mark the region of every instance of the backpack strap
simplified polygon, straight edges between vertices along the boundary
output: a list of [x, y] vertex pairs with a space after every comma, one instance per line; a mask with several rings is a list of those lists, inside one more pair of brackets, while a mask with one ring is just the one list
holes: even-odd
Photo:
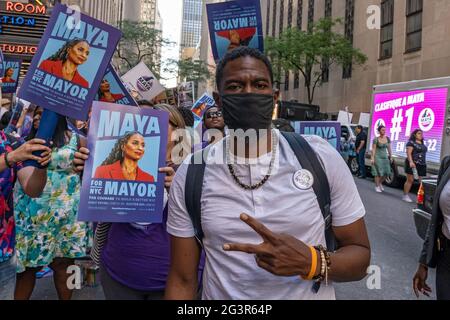
[[206, 164], [206, 160], [210, 149], [210, 145], [204, 149], [193, 154], [190, 163], [188, 167], [185, 184], [185, 204], [193, 225], [195, 233], [195, 237], [201, 247], [204, 235], [201, 224], [201, 201], [203, 182], [204, 175]]
[[317, 155], [308, 142], [299, 134], [288, 132], [280, 132], [288, 142], [296, 156], [302, 168], [310, 171], [314, 178], [313, 189], [316, 195], [325, 223], [325, 235], [328, 250], [333, 251], [336, 249], [336, 243], [332, 229], [332, 215], [330, 207], [331, 203], [330, 188], [326, 174]]

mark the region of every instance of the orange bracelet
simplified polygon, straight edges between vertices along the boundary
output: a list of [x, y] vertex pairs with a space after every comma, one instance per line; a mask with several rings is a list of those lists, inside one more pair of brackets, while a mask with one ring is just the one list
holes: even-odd
[[301, 277], [305, 280], [311, 280], [313, 279], [316, 272], [317, 266], [317, 253], [316, 249], [312, 246], [309, 246], [312, 256], [311, 269], [307, 277]]

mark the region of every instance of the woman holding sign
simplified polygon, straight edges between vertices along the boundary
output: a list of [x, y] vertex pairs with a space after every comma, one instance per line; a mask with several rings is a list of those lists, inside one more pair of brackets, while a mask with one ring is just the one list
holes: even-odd
[[[168, 192], [175, 174], [176, 166], [174, 162], [183, 161], [183, 154], [180, 159], [172, 159], [172, 152], [177, 158], [180, 154], [175, 152], [181, 144], [181, 139], [172, 139], [172, 135], [176, 130], [185, 128], [184, 120], [176, 107], [162, 104], [154, 107], [155, 109], [169, 112], [169, 124], [167, 150], [166, 167], [158, 169], [161, 172], [166, 173], [164, 201], [163, 223], [111, 223], [109, 229], [106, 223], [100, 223], [97, 228], [95, 237], [96, 241], [92, 252], [100, 251], [100, 274], [103, 291], [107, 300], [158, 300], [163, 298], [170, 265], [170, 247], [169, 236], [166, 230]], [[81, 171], [90, 152], [85, 148], [81, 148], [77, 154], [73, 164]]]
[[78, 71], [78, 67], [83, 64], [88, 60], [90, 47], [88, 41], [81, 39], [74, 39], [65, 43], [64, 46], [48, 59], [41, 62], [39, 69], [71, 82], [82, 87], [89, 88], [89, 82], [83, 77], [82, 77]]
[[392, 154], [389, 137], [386, 136], [386, 128], [383, 126], [379, 126], [378, 129], [379, 136], [374, 139], [373, 143], [371, 160], [372, 168], [372, 174], [375, 178], [375, 185], [376, 183], [375, 191], [379, 193], [384, 192], [383, 183], [386, 178], [392, 174], [391, 161], [392, 163]]
[[73, 291], [67, 287], [67, 279], [71, 275], [67, 273], [68, 267], [74, 264], [74, 259], [86, 256], [92, 238], [90, 226], [86, 223], [77, 221], [77, 214], [80, 195], [80, 178], [72, 166], [74, 155], [79, 146], [80, 137], [68, 130], [66, 117], [60, 117], [53, 138], [52, 161], [47, 171], [47, 183], [41, 196], [34, 199], [26, 195], [21, 187], [16, 184], [14, 213], [16, 218], [17, 266], [17, 278], [15, 298], [19, 300], [25, 300], [30, 298], [34, 288], [36, 277], [36, 272], [48, 265], [52, 268], [54, 275], [54, 281], [58, 296], [62, 300], [70, 300]]

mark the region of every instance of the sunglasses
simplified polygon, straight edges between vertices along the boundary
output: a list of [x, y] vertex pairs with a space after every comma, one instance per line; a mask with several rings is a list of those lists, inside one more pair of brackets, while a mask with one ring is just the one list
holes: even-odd
[[211, 119], [215, 117], [222, 117], [223, 115], [222, 116], [222, 111], [217, 111], [215, 112], [210, 112], [206, 114], [206, 118], [209, 119]]

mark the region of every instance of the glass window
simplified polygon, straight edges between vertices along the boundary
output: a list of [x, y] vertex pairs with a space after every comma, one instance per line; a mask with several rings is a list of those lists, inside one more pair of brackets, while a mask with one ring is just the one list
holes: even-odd
[[422, 41], [422, 20], [423, 4], [423, 0], [408, 0], [407, 2], [406, 15], [407, 19], [406, 26], [406, 42], [405, 51], [408, 52], [419, 50], [421, 49]]
[[394, 4], [394, 0], [384, 0], [381, 4], [381, 19], [380, 42], [380, 59], [384, 59], [392, 57], [393, 45], [393, 32]]
[[302, 23], [303, 5], [303, 0], [297, 0], [297, 27], [300, 31], [302, 28]]

